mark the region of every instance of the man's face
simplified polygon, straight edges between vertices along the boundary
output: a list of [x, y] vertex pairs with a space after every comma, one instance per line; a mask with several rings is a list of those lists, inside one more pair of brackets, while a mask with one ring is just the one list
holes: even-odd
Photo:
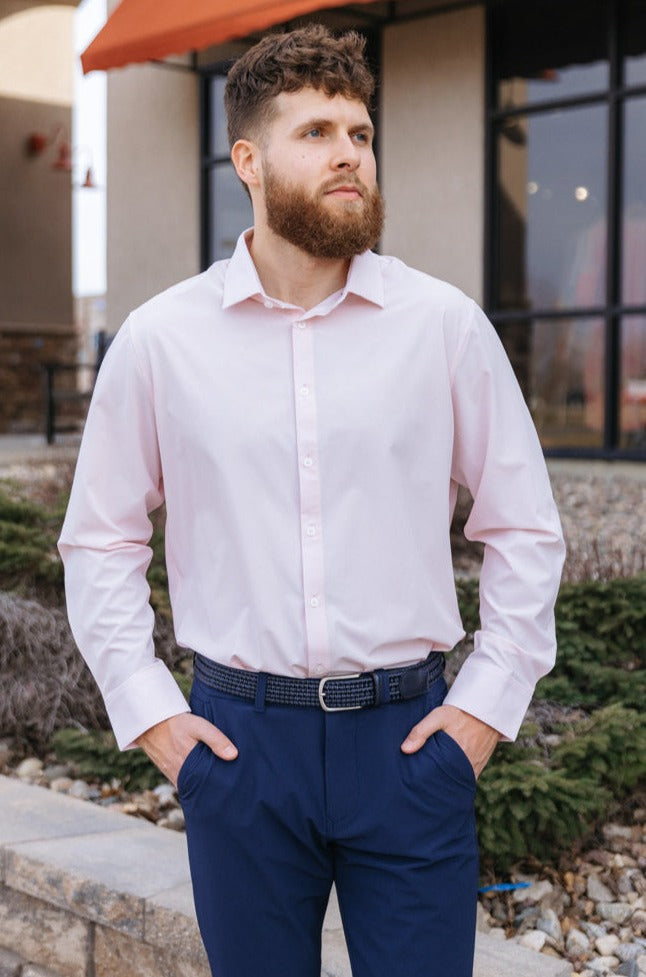
[[376, 165], [372, 145], [373, 129], [367, 110], [361, 102], [338, 95], [331, 97], [310, 87], [295, 93], [282, 93], [276, 97], [273, 116], [268, 124], [262, 150], [262, 188], [267, 224], [274, 232], [315, 257], [347, 259], [372, 247], [380, 236], [383, 224], [383, 203], [376, 181]]

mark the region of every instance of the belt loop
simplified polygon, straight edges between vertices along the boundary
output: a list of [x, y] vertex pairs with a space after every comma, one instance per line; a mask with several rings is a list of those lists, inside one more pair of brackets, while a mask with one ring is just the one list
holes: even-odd
[[254, 708], [254, 712], [264, 712], [265, 708], [265, 698], [267, 682], [267, 673], [259, 672], [257, 676], [256, 690]]
[[389, 677], [383, 669], [376, 670], [374, 674], [375, 678], [376, 700], [375, 705], [384, 704], [388, 704], [391, 698], [390, 693], [390, 686]]

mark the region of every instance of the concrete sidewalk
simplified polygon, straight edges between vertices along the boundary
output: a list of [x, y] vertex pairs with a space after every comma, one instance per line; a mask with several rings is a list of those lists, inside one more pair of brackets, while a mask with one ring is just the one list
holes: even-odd
[[[196, 923], [184, 835], [93, 804], [0, 775], [0, 973], [3, 956], [16, 962], [12, 974], [20, 973], [20, 961], [30, 961], [54, 977], [211, 977]], [[474, 977], [571, 977], [570, 964], [478, 933]], [[325, 921], [322, 977], [351, 977], [338, 908], [333, 897]]]
[[61, 462], [72, 462], [76, 460], [81, 436], [75, 435], [59, 436], [54, 444], [48, 445], [44, 434], [26, 434], [20, 435], [0, 434], [0, 477], [5, 477], [15, 466], [31, 465], [35, 464], [44, 466]]

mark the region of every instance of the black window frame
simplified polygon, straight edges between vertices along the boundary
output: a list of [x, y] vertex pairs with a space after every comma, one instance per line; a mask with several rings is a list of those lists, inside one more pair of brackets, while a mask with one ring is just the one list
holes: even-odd
[[[646, 448], [619, 448], [619, 416], [622, 319], [628, 315], [646, 315], [646, 305], [630, 305], [621, 302], [621, 271], [624, 123], [624, 105], [629, 99], [646, 96], [646, 84], [624, 85], [622, 76], [623, 64], [620, 46], [623, 0], [607, 0], [609, 81], [605, 92], [539, 101], [506, 109], [499, 108], [497, 102], [496, 54], [497, 19], [502, 6], [519, 0], [486, 0], [485, 157], [485, 227], [483, 285], [485, 311], [496, 328], [506, 323], [538, 320], [569, 320], [595, 317], [604, 320], [605, 329], [604, 372], [604, 420], [603, 443], [601, 447], [543, 447], [547, 457], [646, 461]], [[495, 299], [498, 270], [497, 174], [498, 170], [497, 135], [504, 121], [539, 114], [556, 109], [568, 109], [587, 105], [606, 105], [608, 110], [606, 303], [600, 306], [558, 310], [552, 308], [504, 309], [496, 307]], [[534, 3], [534, 14], [539, 12], [541, 3]]]
[[211, 250], [212, 237], [210, 224], [212, 209], [210, 172], [217, 167], [225, 165], [233, 166], [229, 153], [219, 154], [211, 152], [212, 138], [211, 128], [213, 116], [211, 101], [212, 97], [212, 79], [217, 76], [225, 78], [233, 62], [233, 60], [217, 61], [199, 70], [200, 161], [200, 266], [203, 271], [215, 260]]

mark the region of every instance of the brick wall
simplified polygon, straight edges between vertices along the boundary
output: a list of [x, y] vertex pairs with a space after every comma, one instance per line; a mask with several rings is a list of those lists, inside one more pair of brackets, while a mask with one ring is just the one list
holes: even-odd
[[[71, 326], [54, 329], [50, 327], [39, 331], [22, 328], [0, 328], [0, 433], [27, 433], [44, 431], [44, 372], [41, 366], [46, 363], [75, 362], [77, 358], [78, 338], [75, 329]], [[72, 371], [60, 378], [60, 384], [73, 388], [77, 382], [76, 374]]]

